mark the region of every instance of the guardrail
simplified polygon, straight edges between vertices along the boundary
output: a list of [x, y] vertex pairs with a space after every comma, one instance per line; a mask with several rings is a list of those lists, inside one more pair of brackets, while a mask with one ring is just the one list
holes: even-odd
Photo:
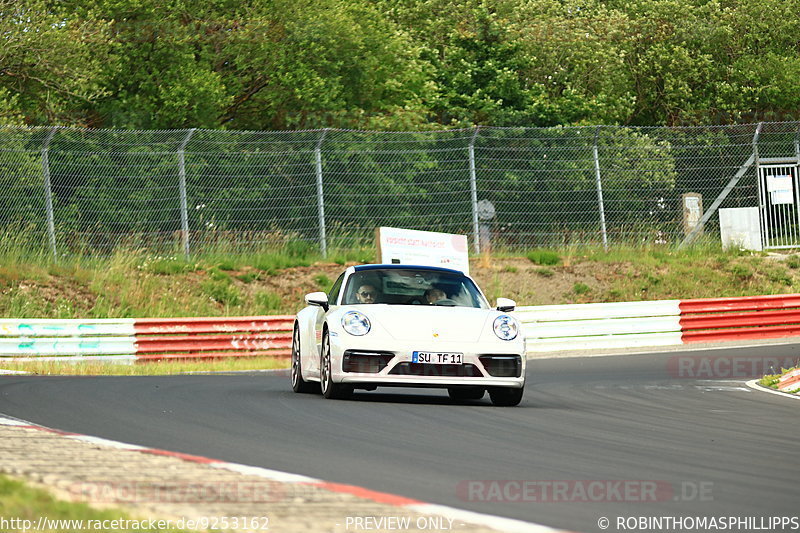
[[[515, 314], [521, 322], [530, 353], [557, 351], [667, 346], [688, 343], [800, 336], [800, 293], [773, 296], [538, 306], [518, 307]], [[61, 320], [53, 319], [0, 319], [0, 357], [128, 356], [132, 359], [210, 358], [236, 356], [290, 356], [293, 315], [247, 317], [204, 318]]]
[[642, 346], [661, 346], [681, 344], [681, 334], [679, 300], [668, 301], [630, 302], [524, 307], [517, 308], [516, 315], [522, 323], [529, 352], [542, 352], [583, 349], [603, 349]]
[[747, 339], [757, 339], [800, 335], [800, 293], [787, 295], [685, 300], [681, 302], [681, 325], [684, 342], [708, 342]]
[[131, 359], [153, 360], [168, 359], [190, 359], [241, 356], [288, 356], [290, 352], [293, 315], [273, 316], [208, 318], [122, 319], [72, 320], [46, 319], [0, 319], [0, 356], [18, 359], [73, 356], [127, 356]]
[[529, 352], [543, 352], [569, 350], [678, 345], [688, 343], [800, 336], [800, 294], [724, 298], [546, 306], [518, 308], [516, 314], [523, 324]]

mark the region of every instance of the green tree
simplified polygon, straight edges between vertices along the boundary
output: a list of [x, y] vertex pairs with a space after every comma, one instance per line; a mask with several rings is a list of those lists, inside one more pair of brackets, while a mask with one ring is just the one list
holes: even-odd
[[85, 1], [67, 0], [65, 8], [80, 18], [101, 20], [110, 27], [114, 61], [105, 65], [103, 75], [108, 90], [96, 106], [97, 126], [139, 129], [158, 129], [192, 127], [217, 127], [229, 100], [222, 78], [214, 69], [210, 35], [228, 30], [227, 20], [216, 15], [237, 3], [224, 0], [194, 5], [180, 0], [91, 0]]
[[420, 57], [421, 50], [406, 33], [368, 2], [341, 2], [333, 0], [276, 1], [256, 4], [248, 8], [246, 20], [221, 49], [220, 64], [233, 100], [223, 120], [228, 127], [274, 129], [332, 127], [403, 129], [424, 124], [427, 101], [434, 95], [430, 79], [430, 65]]
[[750, 0], [746, 2], [720, 0], [718, 20], [720, 27], [713, 51], [713, 59], [718, 68], [713, 80], [714, 96], [708, 107], [714, 121], [800, 120], [800, 91], [798, 85], [800, 72], [800, 0]]
[[633, 112], [636, 100], [625, 65], [628, 20], [625, 15], [597, 0], [503, 0], [500, 5], [509, 20], [508, 27], [521, 48], [524, 58], [522, 75], [527, 85], [536, 95], [536, 104], [547, 124], [611, 124], [625, 122]]
[[434, 66], [437, 95], [430, 108], [432, 122], [448, 126], [535, 124], [542, 121], [535, 99], [537, 91], [527, 85], [523, 77], [524, 65], [520, 47], [508, 30], [506, 20], [498, 13], [495, 1], [479, 0], [459, 1], [453, 0], [391, 1], [385, 0], [380, 3], [389, 16], [408, 31], [422, 47], [424, 55]]
[[52, 6], [44, 0], [0, 0], [0, 34], [3, 40], [0, 49], [0, 123], [65, 124], [84, 124], [88, 122], [87, 107], [106, 93], [101, 73], [102, 67], [109, 64], [108, 25], [97, 21], [77, 18], [58, 5]]
[[83, 17], [96, 17], [111, 24], [114, 54], [120, 65], [106, 70], [109, 92], [97, 108], [104, 125], [129, 128], [178, 128], [189, 127], [245, 129], [286, 129], [334, 126], [368, 128], [413, 127], [426, 122], [426, 101], [432, 93], [427, 63], [419, 58], [420, 51], [409, 37], [366, 1], [217, 0], [200, 5], [182, 0], [91, 0], [83, 2], [72, 1], [71, 9]]

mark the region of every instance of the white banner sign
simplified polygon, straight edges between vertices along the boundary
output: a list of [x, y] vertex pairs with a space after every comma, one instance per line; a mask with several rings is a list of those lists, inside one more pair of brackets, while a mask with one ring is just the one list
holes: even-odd
[[772, 205], [785, 204], [793, 204], [793, 181], [791, 175], [769, 175], [767, 178], [767, 188], [771, 198], [770, 198]]
[[382, 263], [387, 264], [402, 264], [443, 267], [458, 270], [469, 274], [468, 244], [466, 235], [451, 234], [387, 227], [380, 227], [377, 231], [377, 239], [379, 255]]

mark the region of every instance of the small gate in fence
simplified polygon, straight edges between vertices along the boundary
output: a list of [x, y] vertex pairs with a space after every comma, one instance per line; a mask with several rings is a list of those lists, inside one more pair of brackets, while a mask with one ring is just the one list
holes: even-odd
[[798, 180], [798, 164], [796, 160], [778, 164], [760, 164], [758, 168], [759, 200], [759, 211], [763, 248], [768, 249], [793, 248], [800, 246], [800, 184]]

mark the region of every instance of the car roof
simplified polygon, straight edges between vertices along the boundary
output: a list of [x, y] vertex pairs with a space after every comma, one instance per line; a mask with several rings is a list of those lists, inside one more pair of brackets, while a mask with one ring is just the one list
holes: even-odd
[[403, 269], [424, 270], [429, 271], [465, 275], [463, 271], [441, 267], [420, 265], [402, 264], [367, 264], [365, 265], [358, 265], [353, 267], [355, 271], [364, 271], [382, 269]]

